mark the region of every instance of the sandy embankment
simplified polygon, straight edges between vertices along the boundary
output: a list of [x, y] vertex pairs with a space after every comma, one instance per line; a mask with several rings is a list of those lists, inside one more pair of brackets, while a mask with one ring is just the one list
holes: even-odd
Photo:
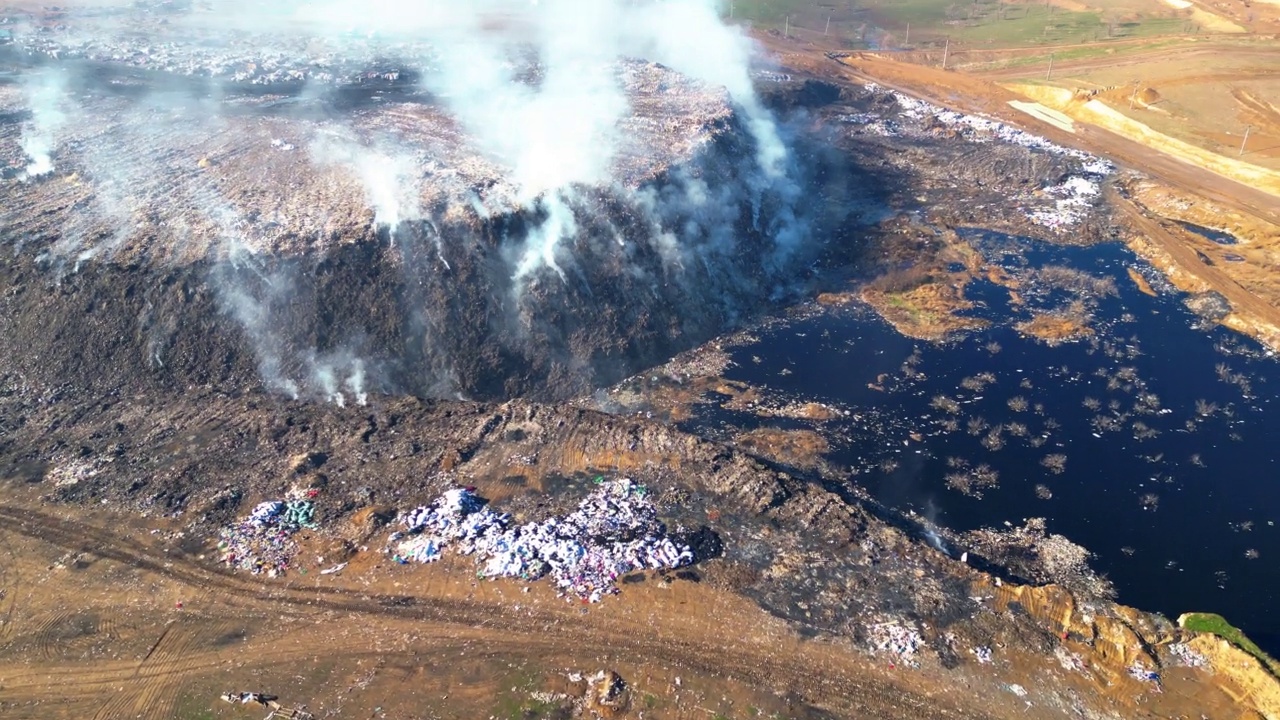
[[1128, 117], [1099, 100], [1079, 97], [1069, 89], [1029, 84], [1008, 84], [1007, 88], [1037, 102], [1060, 111], [1075, 120], [1103, 128], [1170, 156], [1225, 177], [1280, 197], [1280, 173], [1236, 159], [1226, 157], [1158, 132], [1138, 121]]
[[[1179, 10], [1190, 10], [1190, 20], [1210, 32], [1219, 33], [1244, 33], [1246, 29], [1221, 16], [1198, 7], [1193, 3], [1187, 0], [1164, 0], [1164, 4]], [[1280, 0], [1271, 0], [1279, 4]], [[1265, 3], [1269, 0], [1260, 0]]]

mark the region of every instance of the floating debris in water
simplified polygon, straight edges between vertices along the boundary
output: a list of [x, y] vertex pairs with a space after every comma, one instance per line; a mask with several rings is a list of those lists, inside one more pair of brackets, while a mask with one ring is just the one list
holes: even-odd
[[1065, 472], [1067, 457], [1065, 454], [1054, 453], [1047, 456], [1041, 460], [1041, 465], [1055, 474], [1060, 474]]

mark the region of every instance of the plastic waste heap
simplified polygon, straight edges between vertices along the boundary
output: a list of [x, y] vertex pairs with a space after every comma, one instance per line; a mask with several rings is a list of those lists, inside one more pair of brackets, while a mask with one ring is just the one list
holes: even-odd
[[673, 569], [695, 561], [691, 547], [670, 540], [645, 487], [624, 479], [608, 481], [597, 477], [597, 488], [567, 516], [513, 526], [509, 515], [493, 511], [470, 489], [450, 489], [433, 503], [402, 514], [399, 520], [404, 529], [391, 534], [388, 548], [397, 562], [435, 562], [447, 548], [475, 557], [480, 577], [506, 577], [535, 580], [549, 574], [563, 596], [599, 603], [603, 596], [617, 591], [617, 578], [632, 571]]

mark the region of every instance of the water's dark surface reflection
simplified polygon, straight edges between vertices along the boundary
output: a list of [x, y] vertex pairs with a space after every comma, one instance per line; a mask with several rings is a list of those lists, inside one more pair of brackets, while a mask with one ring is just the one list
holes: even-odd
[[[1053, 265], [1074, 268], [1113, 281], [1118, 294], [1095, 301], [1095, 338], [1052, 348], [1021, 336], [1007, 323], [941, 347], [905, 338], [865, 311], [824, 312], [759, 333], [760, 342], [736, 349], [727, 376], [785, 396], [831, 403], [851, 413], [824, 426], [839, 441], [829, 458], [860, 471], [855, 478], [886, 504], [913, 508], [958, 531], [1048, 516], [1049, 528], [1097, 552], [1096, 567], [1115, 581], [1122, 602], [1173, 616], [1195, 610], [1221, 612], [1273, 653], [1280, 651], [1280, 617], [1274, 612], [1280, 583], [1280, 528], [1275, 527], [1280, 501], [1274, 438], [1280, 438], [1280, 417], [1276, 412], [1278, 364], [1255, 343], [1223, 329], [1205, 329], [1171, 291], [1154, 298], [1141, 293], [1125, 272], [1138, 261], [1123, 247], [1064, 248], [996, 236], [978, 243], [988, 259], [1013, 269]], [[976, 499], [947, 488], [948, 457], [989, 466], [999, 472], [999, 486]], [[689, 424], [711, 434], [727, 422], [737, 428], [785, 424], [717, 407], [701, 414]], [[969, 296], [985, 305], [976, 312], [994, 319], [1018, 310], [1003, 287], [985, 283], [970, 287]], [[1025, 287], [1018, 292], [1043, 305], [1065, 302], [1061, 289]], [[996, 379], [978, 390], [962, 388], [964, 379], [990, 372]], [[1049, 454], [1066, 455], [1065, 470], [1059, 474], [1041, 464]], [[954, 415], [937, 407], [940, 394], [960, 403]], [[919, 352], [913, 366], [923, 377], [904, 378], [904, 362]], [[890, 377], [881, 391], [870, 387], [882, 373]], [[999, 424], [997, 443], [986, 439]], [[970, 424], [986, 426], [971, 435]]]

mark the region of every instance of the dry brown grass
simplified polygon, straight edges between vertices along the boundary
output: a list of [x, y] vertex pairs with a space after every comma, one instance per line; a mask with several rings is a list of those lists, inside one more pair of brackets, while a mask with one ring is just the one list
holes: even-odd
[[1155, 297], [1157, 294], [1150, 284], [1136, 269], [1129, 267], [1127, 270], [1128, 275], [1141, 293]]
[[1034, 315], [1031, 319], [1016, 325], [1016, 329], [1023, 334], [1037, 339], [1051, 346], [1055, 346], [1094, 335], [1094, 331], [1088, 324], [1089, 318], [1087, 313], [1067, 311], [1044, 312]]
[[735, 440], [737, 445], [750, 453], [768, 458], [784, 464], [804, 469], [815, 469], [821, 463], [821, 456], [830, 450], [827, 440], [819, 433], [808, 430], [782, 430], [770, 428], [762, 428], [739, 435]]
[[[982, 329], [988, 326], [989, 322], [983, 319], [959, 316], [957, 312], [972, 308], [973, 304], [964, 298], [961, 288], [949, 282], [926, 282], [904, 290], [884, 290], [877, 287], [869, 287], [863, 291], [862, 298], [903, 335], [927, 341], [941, 341], [956, 333]], [[896, 288], [896, 284], [890, 284], [890, 288]]]

